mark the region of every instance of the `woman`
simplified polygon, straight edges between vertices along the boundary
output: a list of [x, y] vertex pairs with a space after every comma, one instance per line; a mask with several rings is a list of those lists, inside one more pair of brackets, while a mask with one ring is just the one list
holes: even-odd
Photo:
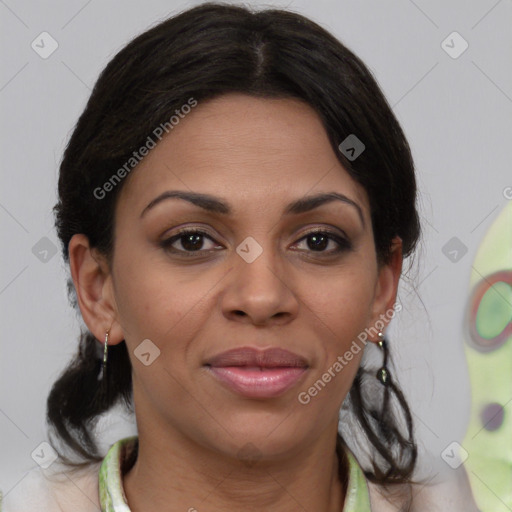
[[[419, 236], [414, 167], [409, 147], [401, 129], [373, 77], [358, 58], [326, 31], [300, 15], [280, 10], [253, 12], [241, 7], [206, 3], [165, 21], [136, 38], [112, 59], [100, 76], [71, 137], [60, 168], [56, 226], [71, 273], [76, 302], [86, 326], [78, 355], [53, 387], [48, 400], [48, 419], [57, 437], [70, 451], [60, 453], [69, 466], [65, 477], [28, 497], [43, 510], [161, 511], [268, 510], [362, 511], [371, 510], [410, 509], [413, 492], [409, 490], [417, 455], [410, 411], [389, 369], [385, 331], [396, 310], [396, 293], [404, 258], [412, 254]], [[117, 441], [104, 457], [98, 451], [93, 429], [96, 419], [120, 401], [134, 408], [138, 436]], [[374, 343], [383, 359], [378, 368], [362, 369], [363, 350]]]

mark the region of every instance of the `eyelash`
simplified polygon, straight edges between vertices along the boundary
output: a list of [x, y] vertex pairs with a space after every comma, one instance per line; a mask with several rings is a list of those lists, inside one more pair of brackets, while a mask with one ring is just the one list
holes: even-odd
[[[183, 236], [193, 234], [201, 235], [209, 239], [214, 243], [214, 239], [206, 232], [202, 230], [193, 228], [184, 228], [176, 234], [169, 238], [161, 241], [159, 245], [164, 249], [172, 253], [181, 255], [187, 257], [197, 257], [197, 255], [201, 253], [214, 251], [216, 249], [206, 250], [201, 249], [196, 251], [177, 250], [171, 246], [176, 241], [180, 240]], [[306, 233], [297, 241], [299, 242], [304, 240], [313, 235], [323, 235], [336, 242], [339, 246], [335, 250], [327, 251], [317, 251], [309, 250], [309, 252], [323, 254], [327, 257], [339, 254], [346, 251], [352, 250], [352, 245], [350, 241], [328, 230], [322, 229], [316, 229]]]

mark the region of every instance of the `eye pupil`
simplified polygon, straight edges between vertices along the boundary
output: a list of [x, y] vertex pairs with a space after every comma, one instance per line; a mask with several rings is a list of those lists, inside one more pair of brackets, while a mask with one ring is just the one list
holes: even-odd
[[203, 244], [202, 235], [200, 234], [190, 233], [192, 234], [187, 234], [182, 236], [182, 245], [184, 249], [192, 251], [201, 249]]
[[[313, 234], [308, 236], [308, 247], [313, 250], [317, 249], [325, 249], [328, 243], [329, 239], [325, 235], [321, 234]], [[310, 241], [314, 241], [311, 244]]]

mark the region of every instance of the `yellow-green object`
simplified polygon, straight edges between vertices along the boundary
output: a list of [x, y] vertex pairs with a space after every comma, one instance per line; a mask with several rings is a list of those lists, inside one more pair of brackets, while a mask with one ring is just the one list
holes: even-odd
[[510, 512], [512, 508], [512, 201], [509, 201], [486, 234], [475, 257], [471, 273], [470, 292], [465, 321], [466, 330], [465, 345], [471, 384], [472, 403], [471, 418], [463, 445], [468, 454], [465, 464], [477, 504], [482, 512]]

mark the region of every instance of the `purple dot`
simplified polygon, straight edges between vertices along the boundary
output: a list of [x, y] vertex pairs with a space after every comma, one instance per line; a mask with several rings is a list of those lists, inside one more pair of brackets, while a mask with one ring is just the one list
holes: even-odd
[[485, 429], [489, 431], [495, 431], [502, 425], [504, 417], [504, 409], [500, 404], [496, 403], [490, 403], [485, 406], [481, 412], [481, 420]]

